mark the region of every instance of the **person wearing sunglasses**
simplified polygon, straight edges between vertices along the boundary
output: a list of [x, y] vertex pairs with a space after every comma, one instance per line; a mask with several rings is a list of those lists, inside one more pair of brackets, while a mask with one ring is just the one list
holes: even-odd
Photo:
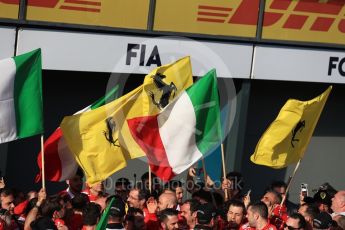
[[301, 214], [297, 213], [292, 213], [289, 217], [284, 225], [284, 230], [305, 230], [306, 228], [306, 223], [305, 219]]

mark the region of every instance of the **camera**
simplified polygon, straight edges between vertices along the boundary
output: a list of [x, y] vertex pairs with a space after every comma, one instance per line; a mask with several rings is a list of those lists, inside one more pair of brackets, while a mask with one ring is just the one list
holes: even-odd
[[308, 184], [305, 183], [301, 183], [301, 192], [302, 196], [307, 197], [308, 195]]

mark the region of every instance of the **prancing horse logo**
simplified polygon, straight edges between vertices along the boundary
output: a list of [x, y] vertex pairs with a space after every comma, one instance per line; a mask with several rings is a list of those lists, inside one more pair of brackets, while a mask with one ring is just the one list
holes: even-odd
[[296, 126], [292, 131], [292, 135], [291, 144], [294, 149], [294, 146], [295, 148], [294, 143], [296, 140], [298, 143], [299, 139], [296, 139], [296, 134], [297, 136], [298, 131], [301, 132], [302, 132], [302, 131], [305, 126], [305, 120], [301, 121], [299, 121]]
[[117, 139], [114, 140], [114, 139], [113, 135], [116, 129], [116, 124], [112, 117], [110, 117], [105, 120], [107, 128], [107, 129], [108, 130], [103, 132], [105, 137], [108, 142], [114, 146], [121, 147], [115, 143], [119, 140]]
[[174, 98], [177, 91], [177, 89], [174, 83], [172, 81], [169, 85], [164, 82], [163, 79], [167, 77], [166, 76], [160, 73], [156, 73], [156, 75], [152, 76], [155, 85], [158, 89], [158, 90], [162, 91], [162, 95], [158, 102], [155, 100], [155, 96], [153, 92], [150, 92], [150, 94], [153, 104], [157, 106], [160, 109], [162, 109], [169, 104], [169, 100], [172, 93]]

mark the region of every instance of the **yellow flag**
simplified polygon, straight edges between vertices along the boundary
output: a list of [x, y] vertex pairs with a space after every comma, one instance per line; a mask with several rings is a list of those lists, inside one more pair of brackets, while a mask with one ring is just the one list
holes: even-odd
[[183, 90], [190, 86], [193, 83], [190, 57], [185, 57], [173, 63], [159, 67], [154, 70], [145, 77], [144, 84], [116, 100], [96, 109], [80, 114], [65, 117], [60, 125], [65, 139], [78, 164], [82, 167], [86, 175], [87, 181], [91, 185], [104, 180], [115, 172], [125, 167], [127, 159], [131, 159], [145, 155], [130, 134], [126, 120], [135, 117], [145, 116], [157, 114], [168, 103]]
[[317, 97], [308, 101], [301, 101], [293, 99], [288, 100], [279, 113], [276, 119], [272, 123], [262, 136], [257, 145], [254, 153], [250, 158], [253, 163], [268, 166], [277, 169], [286, 167], [290, 164], [298, 162], [303, 156], [309, 143], [314, 130], [332, 88], [331, 85], [326, 91]]

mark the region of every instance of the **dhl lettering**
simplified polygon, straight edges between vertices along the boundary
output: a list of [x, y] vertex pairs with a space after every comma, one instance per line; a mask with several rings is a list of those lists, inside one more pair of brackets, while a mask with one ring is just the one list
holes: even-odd
[[309, 16], [299, 15], [291, 14], [293, 15], [290, 15], [283, 27], [285, 28], [296, 29], [301, 29], [306, 21], [307, 21], [308, 17]]
[[259, 1], [261, 0], [243, 0], [231, 18], [230, 17], [229, 23], [234, 24], [257, 25], [258, 16], [259, 8]]
[[51, 8], [55, 8], [59, 1], [60, 0], [28, 0], [28, 4], [29, 6], [42, 7]]
[[[264, 26], [269, 26], [273, 25], [279, 21], [280, 19], [284, 14], [282, 13], [269, 12], [265, 12], [264, 15], [263, 27]], [[280, 10], [287, 10], [291, 3], [291, 0], [273, 0], [269, 8], [271, 9]]]
[[[62, 3], [60, 7], [60, 9], [68, 10], [81, 11], [96, 12], [100, 12], [101, 10], [101, 0], [33, 0], [28, 0], [28, 6], [40, 7], [49, 8], [56, 8], [57, 4], [61, 1], [62, 1]], [[19, 4], [19, 0], [0, 0], [3, 2], [7, 4], [14, 4], [18, 5]]]
[[101, 0], [64, 0], [63, 4], [60, 7], [60, 9], [69, 10], [80, 11], [93, 12], [97, 13], [101, 11]]
[[291, 0], [276, 0], [272, 2], [270, 6], [271, 9], [286, 10], [287, 10], [291, 3]]
[[253, 25], [257, 25], [258, 14], [259, 8], [259, 0], [242, 0], [239, 6], [229, 19], [230, 14], [233, 9], [229, 7], [225, 6], [220, 6], [200, 5], [198, 6], [197, 21], [201, 22], [216, 23], [223, 23], [227, 22], [233, 24]]
[[[291, 0], [271, 0], [264, 14], [263, 26], [267, 27], [275, 25], [282, 20], [284, 15], [289, 14], [284, 19], [282, 28], [287, 29], [292, 29], [297, 30], [306, 29], [310, 31], [315, 31], [328, 32], [334, 23], [338, 23], [337, 27], [339, 32], [345, 33], [345, 15], [340, 15], [345, 5], [345, 0], [326, 0], [322, 1], [318, 0], [301, 0], [297, 1]], [[258, 12], [260, 0], [242, 0], [238, 7], [232, 9], [226, 6], [214, 6], [198, 5], [197, 22], [216, 23], [225, 23], [257, 26]], [[310, 28], [304, 28], [306, 24], [313, 17]], [[335, 19], [340, 16], [343, 17], [338, 20]]]
[[19, 0], [1, 0], [2, 3], [8, 4], [19, 5]]
[[215, 6], [203, 5], [199, 5], [198, 8], [198, 14], [197, 21], [201, 22], [205, 22], [224, 23], [226, 19], [227, 17], [228, 19], [231, 10], [233, 9], [231, 8]]
[[[345, 5], [345, 1], [341, 0], [329, 0], [325, 2], [321, 2], [318, 0], [299, 0], [293, 9], [293, 13], [291, 13], [283, 24], [283, 28], [290, 29], [302, 29], [311, 15], [313, 15], [309, 13], [322, 14], [316, 18], [309, 29], [311, 31], [322, 31], [327, 32], [331, 27], [336, 20], [335, 19], [340, 13]], [[264, 21], [263, 23], [264, 27], [268, 27], [278, 23], [279, 20], [281, 20], [282, 16], [287, 13], [286, 11], [290, 6], [293, 1], [289, 0], [273, 0], [269, 6], [269, 10], [264, 13]], [[343, 33], [345, 33], [345, 19], [341, 19], [338, 25], [338, 30]], [[274, 12], [269, 11], [273, 10]]]
[[63, 2], [67, 3], [71, 3], [80, 4], [88, 5], [101, 6], [101, 2], [93, 1], [77, 0], [66, 0]]
[[299, 12], [318, 13], [323, 14], [327, 14], [338, 15], [344, 5], [345, 4], [343, 0], [329, 0], [326, 2], [319, 2], [319, 0], [304, 0], [298, 2], [294, 10], [294, 11]]
[[345, 33], [345, 19], [342, 19], [339, 24], [338, 27], [339, 31], [343, 33]]
[[269, 26], [273, 25], [278, 22], [283, 15], [282, 13], [266, 12], [265, 11], [264, 16], [263, 26]]
[[328, 31], [333, 23], [335, 19], [334, 18], [330, 18], [318, 17], [313, 24], [311, 28], [311, 30], [316, 31]]

